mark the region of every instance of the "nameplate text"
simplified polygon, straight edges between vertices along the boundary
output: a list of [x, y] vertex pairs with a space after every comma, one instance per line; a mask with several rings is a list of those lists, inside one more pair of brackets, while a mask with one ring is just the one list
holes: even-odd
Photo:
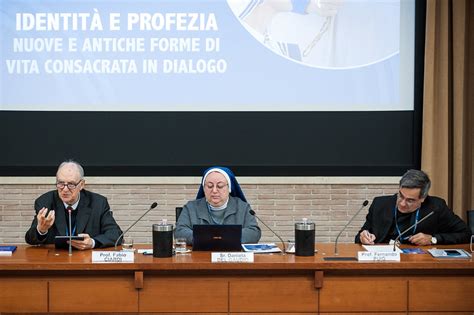
[[358, 254], [358, 261], [372, 261], [376, 262], [389, 261], [400, 261], [400, 253], [398, 252], [377, 252], [359, 251]]
[[211, 257], [211, 262], [214, 263], [253, 263], [254, 261], [254, 253], [252, 252], [212, 252]]
[[128, 251], [93, 251], [92, 254], [92, 262], [95, 263], [133, 263], [134, 261], [134, 252]]

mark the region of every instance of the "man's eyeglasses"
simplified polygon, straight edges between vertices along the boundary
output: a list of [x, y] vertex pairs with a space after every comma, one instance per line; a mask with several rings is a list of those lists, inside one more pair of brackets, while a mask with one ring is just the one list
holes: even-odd
[[419, 201], [419, 199], [408, 198], [406, 197], [399, 191], [397, 194], [397, 199], [401, 201], [405, 201], [407, 205], [411, 206], [412, 205]]
[[209, 190], [212, 191], [214, 188], [215, 186], [218, 191], [224, 190], [223, 189], [228, 186], [228, 184], [220, 182], [215, 185], [212, 183], [206, 183], [204, 187]]
[[59, 189], [64, 189], [64, 187], [66, 187], [70, 190], [72, 190], [76, 189], [78, 185], [83, 181], [81, 180], [77, 183], [69, 183], [60, 181], [56, 182], [56, 187]]

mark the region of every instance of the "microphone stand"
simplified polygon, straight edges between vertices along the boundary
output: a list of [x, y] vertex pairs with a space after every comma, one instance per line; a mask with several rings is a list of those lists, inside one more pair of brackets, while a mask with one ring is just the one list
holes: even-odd
[[284, 242], [282, 238], [276, 233], [263, 221], [256, 215], [255, 211], [251, 210], [250, 209], [249, 213], [254, 216], [266, 227], [280, 240], [282, 244], [283, 250], [282, 254], [285, 255], [286, 255], [286, 247]]
[[149, 212], [157, 206], [157, 204], [155, 201], [146, 212], [142, 215], [120, 235], [117, 239], [115, 243], [115, 250], [117, 250], [117, 246], [119, 242], [119, 241], [125, 234], [127, 232], [137, 223]]
[[341, 231], [339, 233], [336, 238], [335, 242], [334, 255], [337, 257], [324, 257], [324, 260], [331, 261], [345, 261], [358, 260], [354, 257], [339, 257], [338, 248], [338, 240], [343, 231], [347, 228], [347, 227], [355, 218], [368, 204], [368, 200], [365, 200], [360, 208], [351, 218], [345, 225]]
[[393, 250], [395, 253], [397, 246], [398, 248], [399, 243], [399, 239], [410, 230], [415, 226], [423, 221], [429, 217], [433, 214], [434, 214], [434, 211], [432, 211], [424, 217], [418, 221], [415, 221], [415, 223], [406, 229], [401, 233], [398, 235], [394, 242]]
[[72, 229], [71, 212], [72, 208], [70, 207], [68, 207], [68, 211], [69, 227], [69, 256], [72, 256], [72, 243], [71, 245], [72, 239]]

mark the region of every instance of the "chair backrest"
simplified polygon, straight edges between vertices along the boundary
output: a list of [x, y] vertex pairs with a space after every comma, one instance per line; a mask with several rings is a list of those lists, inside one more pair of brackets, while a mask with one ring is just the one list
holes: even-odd
[[183, 207], [176, 207], [175, 210], [175, 214], [176, 222], [177, 222], [180, 215], [183, 209]]
[[474, 210], [468, 210], [467, 213], [467, 221], [469, 226], [471, 230], [471, 233], [474, 234]]

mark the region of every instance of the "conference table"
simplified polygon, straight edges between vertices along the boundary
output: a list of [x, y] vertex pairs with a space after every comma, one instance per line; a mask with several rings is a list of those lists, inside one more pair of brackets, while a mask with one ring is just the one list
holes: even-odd
[[[73, 252], [70, 257], [67, 250], [55, 249], [53, 245], [39, 246], [19, 245], [17, 250], [10, 257], [0, 257], [0, 313], [43, 313], [47, 312], [68, 313], [211, 313], [215, 314], [244, 313], [276, 313], [347, 314], [354, 313], [395, 314], [472, 314], [474, 310], [474, 259], [436, 259], [428, 254], [401, 254], [400, 262], [325, 261], [324, 257], [334, 256], [334, 244], [316, 244], [317, 252], [315, 256], [303, 257], [290, 254], [255, 254], [253, 263], [211, 263], [211, 252], [194, 252], [166, 258], [157, 258], [136, 253], [132, 263], [92, 263], [92, 250]], [[357, 252], [364, 249], [358, 244], [339, 244], [339, 255], [357, 257]], [[146, 244], [135, 246], [141, 248], [152, 248]], [[469, 244], [454, 247], [468, 249]], [[451, 246], [437, 246], [442, 249]]]

